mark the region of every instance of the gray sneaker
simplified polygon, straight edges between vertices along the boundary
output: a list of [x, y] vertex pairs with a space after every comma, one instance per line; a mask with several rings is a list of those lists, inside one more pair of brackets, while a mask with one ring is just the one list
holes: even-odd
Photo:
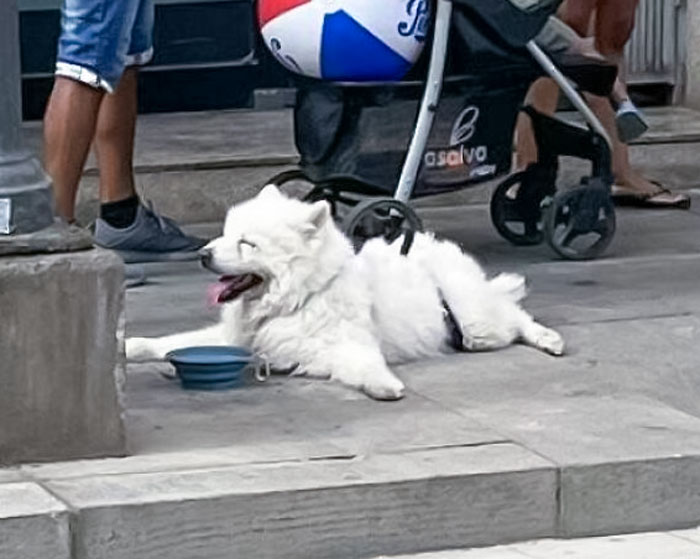
[[119, 229], [111, 226], [101, 218], [96, 219], [94, 234], [95, 243], [104, 248], [113, 250], [119, 254], [126, 263], [196, 260], [198, 256], [197, 251], [208, 242], [204, 239], [188, 236], [182, 231], [174, 221], [157, 214], [149, 203], [149, 207], [139, 206], [136, 218], [133, 224], [127, 228]]
[[623, 143], [627, 144], [643, 135], [648, 130], [648, 126], [642, 115], [636, 106], [630, 100], [626, 100], [621, 103], [619, 108], [616, 113], [616, 121], [618, 134], [619, 138]]

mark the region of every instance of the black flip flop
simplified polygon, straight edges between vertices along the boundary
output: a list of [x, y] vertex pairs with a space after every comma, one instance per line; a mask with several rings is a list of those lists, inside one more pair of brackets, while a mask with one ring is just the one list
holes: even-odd
[[[659, 209], [689, 209], [691, 205], [691, 198], [685, 194], [674, 193], [656, 181], [650, 181], [659, 188], [656, 192], [641, 193], [625, 187], [617, 186], [613, 186], [612, 191], [612, 199], [617, 206], [624, 207], [629, 207]], [[669, 200], [661, 200], [657, 198], [661, 195], [669, 195], [673, 198]]]

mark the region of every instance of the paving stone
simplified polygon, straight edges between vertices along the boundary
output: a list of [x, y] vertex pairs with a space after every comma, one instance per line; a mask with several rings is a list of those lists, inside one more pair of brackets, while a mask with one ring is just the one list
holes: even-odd
[[[461, 413], [546, 456], [561, 466], [682, 455], [700, 455], [700, 420], [695, 416], [700, 387], [695, 366], [695, 333], [700, 332], [700, 320], [691, 316], [579, 325], [561, 328], [571, 347], [569, 356], [556, 360], [528, 348], [512, 348], [502, 352], [456, 356], [432, 362], [430, 376], [421, 373], [424, 366], [408, 365], [398, 372], [416, 392]], [[657, 330], [670, 334], [659, 338], [652, 336]], [[652, 337], [656, 347], [648, 347]]]
[[0, 485], [0, 558], [5, 559], [72, 559], [68, 510], [64, 504], [34, 483], [8, 483]]
[[700, 521], [700, 456], [681, 456], [659, 460], [641, 460], [636, 462], [604, 464], [598, 466], [572, 467], [565, 468], [561, 475], [561, 534], [569, 537], [667, 529], [699, 525]]
[[233, 549], [238, 557], [293, 558], [359, 556], [491, 543], [552, 535], [556, 519], [556, 472], [542, 459], [510, 444], [420, 451], [405, 454], [377, 455], [362, 460], [318, 462], [298, 465], [270, 465], [179, 473], [107, 476], [47, 482], [49, 487], [77, 511], [77, 554], [82, 558], [118, 559], [162, 557], [196, 559], [230, 558]]
[[571, 540], [547, 540], [515, 545], [510, 547], [533, 559], [650, 559], [693, 559], [700, 556], [700, 546], [691, 543], [664, 533], [648, 533], [642, 534]]
[[[398, 451], [445, 446], [475, 445], [503, 441], [503, 436], [475, 421], [415, 395], [403, 402], [383, 407], [359, 393], [336, 384], [296, 378], [274, 378], [265, 385], [220, 393], [184, 392], [177, 383], [164, 380], [150, 364], [131, 366], [127, 388], [128, 424], [131, 448], [136, 452], [178, 452], [185, 448], [194, 449], [232, 447], [241, 448], [241, 455], [252, 461], [280, 460], [279, 443], [284, 449], [294, 444], [310, 456], [351, 455]], [[153, 308], [155, 301], [142, 297], [142, 308]]]
[[[517, 442], [545, 456], [561, 466], [595, 464], [684, 456], [700, 456], [700, 420], [663, 404], [644, 398], [634, 398], [617, 395], [610, 396], [578, 394], [574, 391], [571, 395], [560, 397], [541, 397], [526, 401], [522, 399], [509, 399], [510, 411], [505, 404], [486, 405], [478, 410], [473, 410], [473, 415]], [[471, 411], [463, 408], [466, 414]]]
[[[696, 559], [700, 553], [700, 547], [671, 532], [664, 532], [629, 535], [622, 535], [607, 537], [564, 540], [541, 540], [504, 546], [465, 550], [456, 550], [441, 552], [407, 555], [398, 557], [376, 559]], [[681, 537], [686, 532], [680, 532]]]
[[467, 550], [456, 550], [437, 552], [432, 552], [417, 554], [397, 556], [383, 556], [376, 559], [527, 559], [529, 558], [513, 548], [509, 546], [499, 547], [483, 548]]
[[684, 530], [680, 530], [669, 532], [669, 534], [675, 537], [683, 539], [689, 541], [698, 545], [700, 545], [700, 528], [693, 528], [695, 529]]

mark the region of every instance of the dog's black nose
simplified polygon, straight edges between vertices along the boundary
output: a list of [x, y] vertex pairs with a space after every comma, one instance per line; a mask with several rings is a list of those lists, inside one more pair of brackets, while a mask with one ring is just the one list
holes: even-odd
[[211, 264], [213, 257], [213, 253], [212, 249], [208, 248], [203, 248], [199, 250], [200, 260], [203, 266], [207, 267]]

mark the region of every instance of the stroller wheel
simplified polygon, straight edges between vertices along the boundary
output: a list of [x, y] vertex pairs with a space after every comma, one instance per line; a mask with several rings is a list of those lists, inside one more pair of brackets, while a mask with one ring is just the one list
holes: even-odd
[[423, 230], [422, 222], [413, 209], [408, 205], [398, 200], [391, 198], [375, 198], [361, 201], [349, 212], [343, 221], [342, 229], [354, 245], [356, 251], [360, 250], [366, 241], [372, 238], [381, 237], [391, 243], [409, 230], [415, 232]]
[[616, 226], [615, 211], [608, 188], [598, 186], [583, 186], [558, 194], [544, 209], [545, 236], [548, 243], [557, 254], [566, 259], [573, 260], [585, 260], [592, 259], [603, 253], [614, 237]]
[[331, 214], [334, 220], [338, 221], [339, 217], [339, 199], [338, 194], [328, 187], [316, 186], [302, 198], [302, 201], [312, 203], [320, 201], [326, 201], [329, 205], [331, 210]]
[[295, 169], [280, 173], [269, 180], [266, 184], [273, 184], [282, 190], [288, 196], [299, 199], [305, 202], [313, 203], [324, 200], [329, 204], [333, 218], [337, 221], [338, 217], [339, 205], [346, 202], [339, 193], [328, 185], [320, 185], [315, 183], [301, 170]]
[[[288, 196], [294, 198], [314, 202], [325, 198], [318, 196], [318, 194], [321, 190], [301, 169], [293, 169], [278, 174], [267, 181], [266, 184], [271, 184], [276, 186]], [[312, 200], [308, 198], [316, 194], [316, 198]]]
[[515, 245], [522, 246], [531, 246], [541, 244], [544, 239], [541, 209], [542, 200], [545, 198], [545, 194], [527, 186], [532, 182], [526, 180], [529, 178], [528, 171], [523, 171], [512, 175], [499, 185], [492, 196], [490, 206], [491, 219], [496, 229], [502, 237]]

